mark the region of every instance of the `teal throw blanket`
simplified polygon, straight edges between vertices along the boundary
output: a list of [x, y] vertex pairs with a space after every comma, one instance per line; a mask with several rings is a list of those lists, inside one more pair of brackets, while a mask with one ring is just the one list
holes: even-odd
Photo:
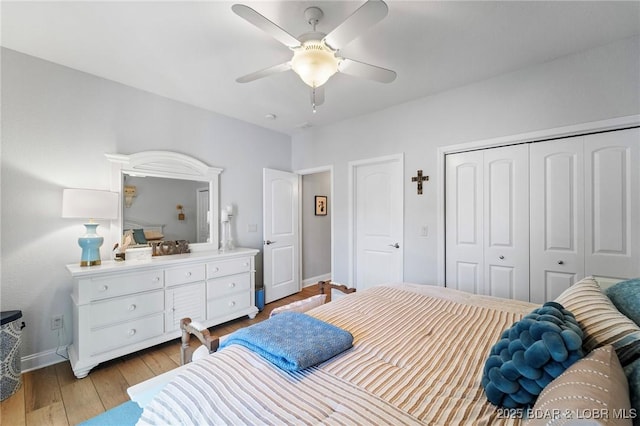
[[347, 331], [335, 326], [305, 314], [296, 312], [284, 312], [264, 321], [236, 331], [223, 341], [219, 350], [234, 344], [242, 345], [255, 352], [281, 369], [289, 371], [298, 371], [322, 362], [352, 347], [353, 343], [353, 336]]

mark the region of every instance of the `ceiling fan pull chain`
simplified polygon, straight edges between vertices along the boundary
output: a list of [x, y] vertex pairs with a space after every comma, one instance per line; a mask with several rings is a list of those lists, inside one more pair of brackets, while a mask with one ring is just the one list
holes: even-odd
[[316, 111], [316, 89], [314, 86], [312, 89], [312, 111], [315, 115]]

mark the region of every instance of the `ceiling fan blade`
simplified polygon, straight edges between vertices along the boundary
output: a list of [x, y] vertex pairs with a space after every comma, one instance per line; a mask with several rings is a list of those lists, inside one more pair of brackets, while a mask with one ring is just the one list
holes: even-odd
[[292, 35], [287, 32], [276, 24], [246, 5], [238, 4], [234, 4], [232, 7], [232, 11], [245, 20], [267, 33], [280, 42], [289, 47], [292, 48], [300, 46], [300, 42]]
[[325, 95], [324, 86], [319, 86], [321, 87], [311, 88], [310, 91], [310, 98], [312, 106], [319, 106], [323, 104], [325, 99]]
[[291, 62], [286, 62], [281, 64], [280, 64], [263, 69], [246, 75], [238, 78], [235, 80], [239, 83], [245, 83], [253, 81], [274, 74], [281, 72], [287, 71], [291, 69]]
[[369, 0], [358, 9], [343, 22], [325, 37], [325, 41], [329, 46], [335, 50], [341, 49], [371, 26], [383, 19], [388, 14], [388, 7], [384, 1], [380, 0]]
[[389, 83], [395, 80], [397, 75], [395, 71], [372, 65], [346, 58], [340, 61], [339, 67], [339, 71], [345, 74], [385, 83]]

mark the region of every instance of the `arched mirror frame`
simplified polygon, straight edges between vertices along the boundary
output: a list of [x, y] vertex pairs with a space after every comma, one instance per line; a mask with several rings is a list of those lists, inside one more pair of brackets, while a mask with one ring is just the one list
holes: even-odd
[[189, 243], [190, 251], [218, 250], [219, 246], [219, 183], [221, 168], [210, 167], [201, 161], [186, 155], [169, 151], [145, 151], [129, 155], [121, 154], [105, 154], [107, 158], [112, 164], [111, 191], [120, 193], [121, 213], [118, 219], [111, 221], [111, 233], [112, 241], [119, 242], [123, 234], [123, 196], [124, 175], [141, 176], [147, 176], [207, 182], [209, 183], [209, 210], [210, 214], [209, 227], [210, 243]]

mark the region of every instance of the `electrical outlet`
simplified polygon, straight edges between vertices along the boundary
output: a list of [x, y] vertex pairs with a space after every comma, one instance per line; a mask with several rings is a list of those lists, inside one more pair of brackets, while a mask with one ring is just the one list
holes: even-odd
[[57, 330], [63, 328], [63, 315], [57, 315], [51, 317], [51, 330]]

